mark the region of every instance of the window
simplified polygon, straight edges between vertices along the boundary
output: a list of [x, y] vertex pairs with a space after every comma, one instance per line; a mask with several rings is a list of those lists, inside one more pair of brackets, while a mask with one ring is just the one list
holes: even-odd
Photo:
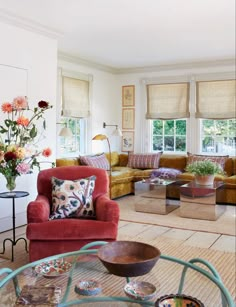
[[177, 120], [152, 120], [152, 147], [153, 151], [157, 151], [174, 152], [186, 152], [186, 119], [181, 119]]
[[147, 142], [143, 142], [143, 150], [161, 151], [172, 153], [185, 153], [188, 151], [193, 153], [204, 154], [208, 153], [213, 154], [234, 156], [236, 153], [236, 119], [235, 96], [236, 82], [231, 72], [226, 74], [210, 74], [188, 77], [189, 83], [184, 76], [177, 77], [152, 80], [143, 83], [146, 88], [147, 101], [146, 112], [146, 119], [150, 119], [148, 125], [146, 125], [150, 138]]
[[204, 153], [208, 152], [213, 153], [227, 154], [233, 157], [236, 153], [236, 119], [226, 120], [219, 120], [201, 119], [201, 152]]
[[[84, 153], [87, 148], [87, 137], [86, 139], [89, 124], [90, 110], [90, 100], [91, 92], [92, 76], [73, 71], [68, 71], [60, 68], [58, 71], [59, 75], [58, 98], [60, 106], [57, 117], [59, 123], [64, 123], [66, 127], [70, 128], [73, 137], [68, 137], [58, 136], [57, 149], [57, 157], [78, 156], [79, 153]], [[63, 128], [63, 124], [58, 127], [58, 132]]]
[[59, 147], [60, 155], [65, 156], [74, 155], [79, 152], [81, 152], [83, 146], [83, 142], [81, 141], [82, 137], [82, 131], [84, 130], [83, 125], [84, 127], [84, 120], [82, 119], [72, 118], [68, 118], [62, 117], [61, 119], [61, 123], [64, 123], [66, 127], [68, 127], [72, 132], [73, 136], [68, 138], [66, 137], [60, 136], [59, 139]]

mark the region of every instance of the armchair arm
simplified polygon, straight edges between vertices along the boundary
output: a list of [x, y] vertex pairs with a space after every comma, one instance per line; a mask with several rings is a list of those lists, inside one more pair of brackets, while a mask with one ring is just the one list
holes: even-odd
[[27, 211], [27, 220], [28, 224], [31, 223], [38, 223], [48, 221], [50, 213], [50, 205], [49, 200], [46, 196], [40, 195], [38, 195], [36, 199], [28, 204]]
[[109, 199], [106, 195], [101, 195], [96, 198], [95, 204], [96, 216], [97, 220], [113, 222], [117, 224], [119, 220], [119, 216], [120, 212], [118, 203], [113, 200]]

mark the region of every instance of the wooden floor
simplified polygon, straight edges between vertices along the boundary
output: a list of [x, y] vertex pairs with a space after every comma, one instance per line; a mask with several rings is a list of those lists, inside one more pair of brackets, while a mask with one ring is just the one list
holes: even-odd
[[120, 234], [122, 234], [131, 237], [135, 235], [146, 240], [147, 242], [154, 239], [159, 236], [179, 240], [181, 244], [210, 249], [229, 252], [236, 252], [236, 247], [235, 236], [222, 235], [213, 233], [199, 232], [187, 230], [177, 229], [159, 226], [151, 225], [136, 223], [126, 222], [120, 221], [119, 225], [118, 240]]
[[[222, 251], [231, 252], [236, 252], [236, 243], [235, 236], [222, 235], [213, 233], [198, 232], [194, 231], [177, 229], [160, 226], [150, 225], [145, 224], [128, 222], [120, 221], [119, 223], [118, 240], [120, 235], [126, 236], [132, 239], [134, 237], [138, 237], [143, 239], [147, 242], [159, 236], [173, 239], [178, 240], [181, 244], [204, 248]], [[0, 245], [2, 245], [3, 240], [8, 237], [12, 237], [12, 230], [0, 233]], [[26, 226], [16, 228], [16, 237], [25, 236], [25, 232]]]

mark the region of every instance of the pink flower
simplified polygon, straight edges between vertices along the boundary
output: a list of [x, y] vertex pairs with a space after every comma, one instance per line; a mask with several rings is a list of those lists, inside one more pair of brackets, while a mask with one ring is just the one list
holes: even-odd
[[26, 163], [22, 162], [23, 163], [18, 164], [16, 168], [17, 172], [19, 172], [21, 174], [25, 174], [29, 173], [30, 169], [30, 165]]
[[52, 153], [51, 149], [50, 148], [46, 148], [42, 151], [42, 155], [45, 157], [49, 157]]
[[13, 104], [14, 109], [19, 110], [26, 109], [28, 108], [28, 104], [27, 99], [25, 96], [19, 96], [15, 98], [14, 97]]

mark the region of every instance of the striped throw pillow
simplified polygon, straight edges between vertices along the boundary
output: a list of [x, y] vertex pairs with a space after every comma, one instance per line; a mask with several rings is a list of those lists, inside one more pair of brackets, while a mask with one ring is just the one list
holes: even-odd
[[159, 162], [162, 152], [159, 152], [157, 153], [136, 154], [129, 154], [128, 160], [128, 164], [127, 166], [131, 168], [145, 169], [149, 169], [158, 168], [159, 166]]
[[93, 156], [80, 156], [80, 160], [81, 164], [94, 167], [103, 169], [108, 170], [109, 170], [109, 164], [108, 159], [107, 159], [105, 154], [103, 153], [104, 154]]

